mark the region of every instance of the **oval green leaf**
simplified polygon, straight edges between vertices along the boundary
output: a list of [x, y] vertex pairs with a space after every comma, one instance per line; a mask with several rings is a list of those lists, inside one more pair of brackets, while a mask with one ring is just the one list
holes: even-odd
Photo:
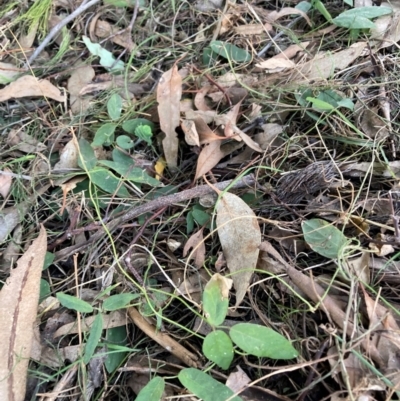
[[226, 283], [226, 279], [218, 274], [214, 274], [213, 276], [206, 285], [203, 294], [203, 308], [208, 323], [213, 326], [217, 326], [221, 325], [224, 321], [228, 310], [228, 306], [229, 302], [228, 297], [229, 287], [227, 290]]
[[79, 141], [79, 152], [80, 152], [78, 160], [78, 166], [84, 170], [90, 170], [94, 168], [97, 162], [97, 160], [93, 149], [87, 140], [83, 138], [82, 137]]
[[135, 399], [135, 401], [158, 401], [161, 399], [164, 389], [165, 385], [164, 381], [161, 377], [157, 376], [156, 376], [148, 382], [146, 386], [142, 388]]
[[218, 330], [208, 334], [204, 340], [202, 349], [205, 356], [210, 360], [216, 364], [223, 369], [228, 369], [232, 361], [234, 356], [234, 352], [232, 343], [228, 335], [224, 331]]
[[116, 294], [109, 297], [103, 302], [103, 309], [107, 311], [113, 311], [124, 308], [125, 307], [133, 300], [139, 297], [140, 295], [138, 294], [122, 293], [120, 294]]
[[101, 337], [102, 332], [103, 328], [103, 321], [102, 314], [98, 313], [96, 316], [90, 329], [90, 332], [88, 340], [86, 344], [83, 358], [83, 362], [88, 365], [93, 355]]
[[125, 121], [122, 126], [123, 130], [129, 134], [134, 135], [135, 135], [135, 131], [138, 127], [142, 125], [149, 126], [152, 132], [153, 131], [154, 131], [155, 126], [152, 122], [144, 118], [136, 118], [138, 119], [133, 119]]
[[127, 328], [124, 326], [117, 327], [111, 328], [106, 331], [107, 351], [107, 356], [105, 362], [105, 366], [108, 373], [113, 373], [121, 364], [124, 360], [128, 352], [124, 351], [117, 352], [112, 348], [119, 347], [124, 348], [128, 343]]
[[121, 135], [117, 137], [116, 142], [119, 147], [125, 150], [128, 150], [134, 147], [134, 142], [129, 136], [125, 135]]
[[236, 62], [249, 62], [251, 59], [251, 55], [247, 51], [229, 43], [227, 43], [220, 41], [212, 41], [210, 44], [211, 49], [216, 53], [221, 56], [227, 59], [232, 60]]
[[116, 120], [120, 118], [122, 109], [122, 99], [120, 95], [116, 93], [110, 97], [110, 98], [107, 103], [107, 110], [109, 115], [112, 120]]
[[74, 296], [72, 296], [61, 292], [56, 294], [57, 299], [58, 299], [62, 306], [63, 306], [69, 309], [77, 311], [83, 313], [90, 313], [93, 311], [93, 307], [88, 303]]
[[240, 348], [247, 353], [260, 357], [267, 357], [273, 359], [292, 359], [297, 357], [298, 353], [288, 340], [280, 334], [269, 328], [255, 324], [245, 323], [240, 323], [232, 326], [229, 333], [233, 342]]
[[242, 401], [242, 398], [238, 396], [231, 398], [233, 396], [234, 392], [228, 388], [228, 387], [214, 379], [206, 373], [194, 368], [188, 368], [180, 371], [178, 377], [182, 385], [186, 387], [186, 388], [204, 401], [226, 401], [228, 398], [232, 401]]
[[116, 124], [112, 123], [107, 123], [105, 124], [104, 124], [96, 131], [94, 139], [91, 145], [93, 147], [98, 147], [103, 145], [107, 146], [111, 145], [114, 140], [114, 133], [117, 126]]
[[342, 247], [347, 244], [348, 240], [346, 236], [339, 230], [331, 224], [324, 220], [320, 219], [311, 219], [302, 223], [302, 229], [305, 240], [312, 250], [325, 257], [332, 259], [336, 259], [340, 254]]
[[100, 167], [98, 167], [88, 172], [91, 182], [106, 192], [112, 194], [116, 194], [121, 197], [125, 198], [129, 198], [129, 193], [120, 181], [122, 180], [118, 178], [110, 171]]

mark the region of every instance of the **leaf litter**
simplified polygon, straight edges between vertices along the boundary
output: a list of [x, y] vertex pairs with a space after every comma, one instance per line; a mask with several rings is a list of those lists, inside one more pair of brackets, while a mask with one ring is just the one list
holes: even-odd
[[[22, 335], [19, 320], [3, 325], [4, 337], [26, 342], [26, 349], [10, 353], [19, 360], [3, 369], [8, 399], [34, 398], [35, 385], [51, 399], [61, 394], [71, 400], [78, 385], [84, 399], [113, 399], [115, 387], [144, 399], [150, 391], [158, 399], [191, 393], [207, 401], [232, 396], [262, 400], [266, 391], [273, 400], [398, 399], [399, 370], [398, 250], [400, 245], [399, 212], [398, 68], [397, 51], [399, 12], [398, 2], [375, 4], [371, 2], [291, 2], [281, 3], [198, 1], [193, 5], [179, 3], [94, 0], [74, 5], [60, 1], [10, 4], [0, 14], [5, 30], [0, 68], [0, 118], [2, 123], [0, 181], [0, 261], [3, 285], [1, 296], [22, 266], [35, 266], [35, 272], [17, 285], [33, 288], [36, 295], [6, 296], [0, 318], [9, 318], [9, 311], [24, 317]], [[202, 352], [203, 340], [211, 331], [227, 350], [229, 328], [239, 324], [231, 333], [247, 335], [253, 324], [267, 329], [291, 346], [291, 361], [277, 360], [271, 372], [271, 358], [253, 358], [259, 354], [239, 338], [242, 350], [220, 368]], [[214, 275], [234, 282], [221, 299], [211, 297], [202, 305], [208, 282]], [[207, 324], [207, 310], [228, 301], [228, 305], [216, 328]], [[237, 370], [243, 374], [235, 388], [227, 379]], [[139, 369], [142, 379], [132, 387], [131, 370]], [[60, 292], [73, 299], [65, 306], [56, 301]], [[110, 312], [107, 305], [115, 296], [119, 310]], [[266, 356], [275, 354], [257, 337]], [[138, 357], [146, 358], [146, 371], [135, 362]], [[53, 381], [44, 380], [50, 369]], [[31, 360], [26, 356], [32, 340]], [[34, 263], [33, 251], [41, 260]]]

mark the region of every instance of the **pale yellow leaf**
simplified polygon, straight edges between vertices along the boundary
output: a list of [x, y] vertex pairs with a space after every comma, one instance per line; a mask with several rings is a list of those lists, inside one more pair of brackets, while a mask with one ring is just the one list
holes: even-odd
[[42, 227], [38, 238], [34, 240], [23, 256], [18, 260], [17, 267], [11, 271], [11, 275], [7, 280], [0, 293], [0, 370], [0, 392], [2, 400], [13, 401], [23, 401], [25, 396], [27, 373], [34, 332], [34, 327], [39, 303], [40, 279], [47, 247], [46, 230]]
[[229, 193], [225, 193], [217, 204], [216, 209], [217, 214], [216, 221], [218, 233], [221, 244], [228, 267], [231, 273], [236, 291], [236, 306], [240, 305], [249, 286], [252, 275], [257, 263], [261, 241], [261, 234], [257, 219], [253, 211], [244, 201], [234, 194]]
[[182, 78], [178, 71], [176, 63], [172, 68], [163, 74], [159, 82], [157, 89], [158, 110], [161, 129], [164, 132], [166, 136], [162, 142], [165, 157], [169, 168], [173, 170], [177, 168], [178, 146], [178, 138], [175, 130], [180, 124], [180, 102], [182, 94]]
[[26, 75], [19, 78], [15, 81], [11, 83], [4, 88], [0, 90], [0, 103], [11, 99], [29, 97], [44, 97], [52, 99], [63, 103], [66, 99], [65, 95], [61, 94], [61, 91], [56, 87], [49, 81], [42, 79], [42, 80], [30, 75]]

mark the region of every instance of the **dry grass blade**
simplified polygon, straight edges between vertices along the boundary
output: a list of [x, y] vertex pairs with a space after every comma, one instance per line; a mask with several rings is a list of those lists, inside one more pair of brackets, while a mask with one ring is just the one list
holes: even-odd
[[2, 356], [0, 360], [0, 389], [1, 399], [9, 401], [20, 401], [24, 400], [28, 366], [33, 336], [33, 325], [35, 321], [39, 302], [40, 281], [47, 244], [46, 230], [42, 226], [39, 236], [31, 245], [25, 253], [18, 261], [18, 267], [12, 271], [10, 276], [0, 293], [0, 335], [1, 339], [0, 352]]

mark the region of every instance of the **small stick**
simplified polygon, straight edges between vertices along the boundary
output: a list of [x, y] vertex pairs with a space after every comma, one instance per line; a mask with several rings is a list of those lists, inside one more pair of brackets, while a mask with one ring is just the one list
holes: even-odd
[[[111, 232], [119, 227], [126, 222], [135, 218], [142, 214], [174, 204], [203, 196], [215, 191], [207, 185], [203, 185], [179, 192], [175, 194], [164, 196], [153, 200], [143, 205], [133, 207], [123, 215], [110, 222], [104, 227], [93, 235], [90, 238], [86, 243], [70, 246], [55, 253], [55, 261], [59, 261], [65, 259], [72, 254], [86, 248], [92, 243], [102, 238], [104, 234], [104, 228]], [[229, 180], [215, 184], [215, 187], [222, 191], [231, 185], [231, 188], [239, 188], [248, 187], [254, 185], [256, 180], [253, 174], [243, 177], [235, 182], [235, 180]]]
[[100, 2], [100, 0], [92, 0], [88, 2], [84, 0], [82, 4], [73, 11], [72, 13], [57, 24], [56, 24], [39, 46], [35, 50], [28, 60], [28, 64], [31, 65], [50, 42], [54, 38], [58, 35], [64, 26], [65, 26], [75, 18], [82, 13], [92, 6]]

